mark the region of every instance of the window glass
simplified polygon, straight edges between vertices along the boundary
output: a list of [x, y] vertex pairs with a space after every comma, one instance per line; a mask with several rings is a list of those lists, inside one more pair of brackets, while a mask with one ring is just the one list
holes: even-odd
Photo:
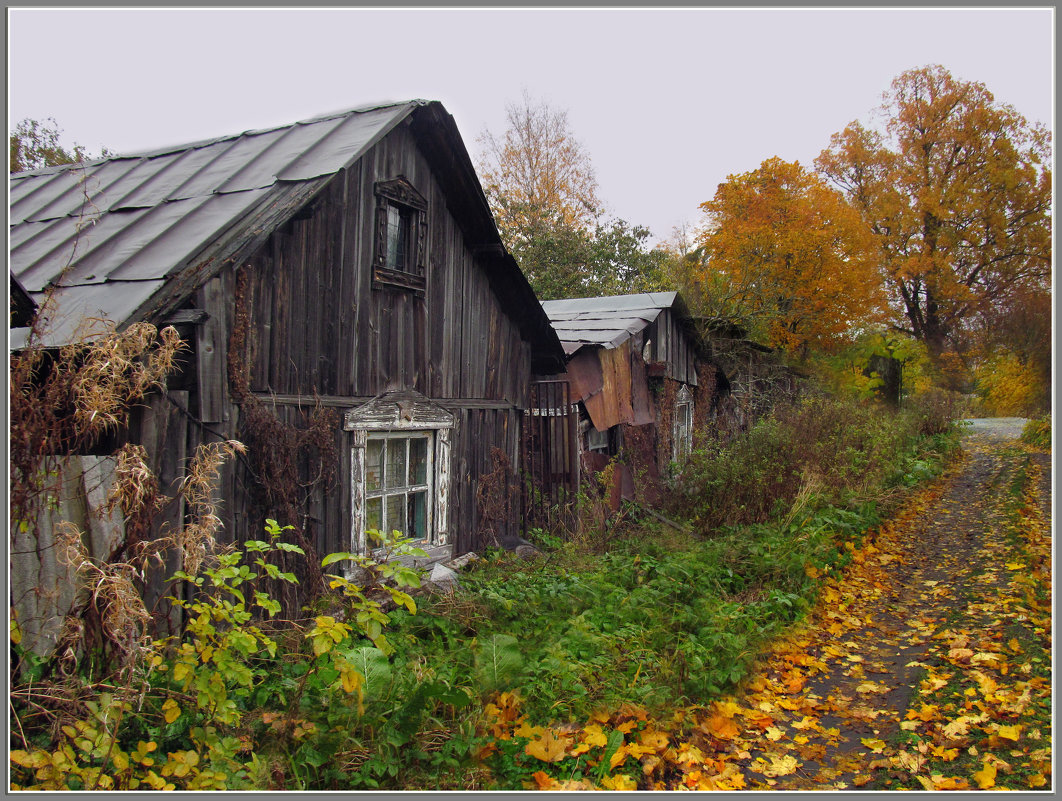
[[[680, 462], [685, 460], [692, 448], [693, 405], [692, 401], [683, 399], [676, 403], [673, 430], [673, 458]], [[687, 398], [689, 393], [683, 393]]]
[[427, 517], [426, 512], [427, 492], [411, 492], [408, 496], [408, 504], [407, 511], [409, 528], [408, 535], [418, 539], [426, 538], [427, 531]]
[[386, 469], [384, 485], [387, 489], [407, 486], [406, 467], [406, 446], [407, 440], [401, 439], [386, 439], [385, 460]]
[[418, 438], [410, 441], [409, 448], [410, 475], [409, 480], [410, 485], [421, 485], [426, 483], [427, 479], [427, 446], [428, 442], [426, 438]]
[[595, 427], [591, 426], [587, 431], [587, 446], [589, 450], [598, 452], [607, 453], [609, 448], [609, 435], [608, 431], [598, 431]]
[[366, 450], [365, 466], [366, 488], [369, 492], [382, 488], [383, 456], [384, 440], [369, 440]]
[[410, 211], [392, 203], [387, 208], [386, 266], [390, 269], [401, 271], [411, 271], [410, 246], [412, 236], [412, 226], [413, 216]]
[[380, 530], [382, 526], [382, 507], [383, 499], [380, 497], [368, 498], [366, 504], [366, 530]]
[[[365, 530], [378, 529], [389, 535], [394, 529], [413, 539], [427, 540], [431, 538], [430, 510], [431, 496], [431, 436], [420, 432], [408, 434], [390, 434], [369, 435], [365, 450]], [[370, 543], [371, 547], [379, 547], [381, 543]]]
[[406, 524], [406, 511], [402, 495], [395, 496], [385, 496], [384, 500], [385, 506], [385, 533], [388, 534], [396, 530], [407, 536], [409, 535]]

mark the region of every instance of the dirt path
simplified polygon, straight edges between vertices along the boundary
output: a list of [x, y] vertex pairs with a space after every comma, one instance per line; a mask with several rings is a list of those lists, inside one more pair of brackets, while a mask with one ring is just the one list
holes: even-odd
[[[867, 545], [853, 554], [853, 564], [827, 585], [821, 603], [804, 628], [780, 647], [741, 697], [719, 711], [743, 725], [742, 736], [718, 754], [733, 782], [732, 759], [737, 759], [748, 789], [962, 789], [1002, 785], [1005, 778], [1027, 788], [1049, 783], [1050, 729], [1035, 728], [1035, 713], [1050, 703], [1049, 664], [1029, 653], [1045, 642], [1050, 652], [1050, 599], [1041, 597], [1049, 585], [1050, 459], [1015, 449], [1024, 419], [975, 421], [965, 435], [963, 460], [888, 522]], [[1040, 493], [1029, 495], [1021, 517], [1007, 496], [1018, 469], [1037, 472], [1028, 483]], [[1038, 558], [1018, 549], [1013, 520], [1033, 532]], [[1039, 579], [1037, 598], [1021, 589]], [[1019, 574], [1035, 559], [1024, 585]]]

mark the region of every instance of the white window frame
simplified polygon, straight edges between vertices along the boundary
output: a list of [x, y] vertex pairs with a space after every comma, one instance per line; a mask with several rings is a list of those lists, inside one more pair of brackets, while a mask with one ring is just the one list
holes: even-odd
[[366, 534], [368, 493], [365, 480], [366, 457], [369, 439], [378, 437], [400, 439], [423, 433], [428, 438], [428, 497], [426, 540], [420, 542], [425, 549], [449, 545], [449, 500], [452, 433], [455, 425], [454, 416], [418, 393], [407, 391], [391, 392], [345, 414], [344, 428], [351, 432], [350, 490], [351, 494], [351, 551], [362, 554], [370, 554]]
[[[406, 483], [399, 487], [384, 486], [389, 482], [382, 478], [380, 489], [370, 490], [366, 481], [362, 489], [362, 499], [365, 506], [365, 523], [361, 528], [365, 534], [369, 528], [368, 508], [371, 501], [377, 498], [381, 499], [380, 520], [380, 530], [386, 535], [390, 534], [390, 525], [385, 529], [385, 523], [388, 518], [386, 511], [389, 499], [401, 497], [404, 504], [408, 504], [408, 496], [415, 492], [425, 494], [425, 521], [424, 538], [414, 538], [413, 542], [418, 545], [432, 546], [432, 537], [435, 500], [434, 491], [434, 452], [435, 438], [434, 431], [390, 431], [386, 432], [369, 432], [366, 439], [365, 455], [373, 441], [383, 442], [384, 456], [383, 466], [386, 473], [387, 459], [386, 455], [393, 443], [404, 442], [406, 452], [404, 461], [408, 475], [410, 442], [416, 439], [426, 441], [425, 479], [423, 483]], [[407, 527], [401, 532], [407, 537], [414, 537], [408, 529], [408, 518]]]
[[[683, 384], [677, 393], [672, 424], [672, 460], [680, 464], [685, 461], [692, 449], [694, 410], [694, 398], [687, 385]], [[684, 422], [685, 435], [680, 437], [680, 420]]]

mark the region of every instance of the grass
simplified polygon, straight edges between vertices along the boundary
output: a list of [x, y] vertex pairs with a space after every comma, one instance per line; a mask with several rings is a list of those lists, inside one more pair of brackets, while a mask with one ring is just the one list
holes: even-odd
[[[779, 487], [755, 518], [707, 527], [702, 519], [696, 536], [648, 521], [628, 522], [605, 542], [552, 540], [545, 554], [530, 561], [505, 552], [490, 553], [465, 574], [456, 593], [418, 597], [416, 615], [402, 608], [391, 612], [386, 637], [394, 651], [388, 656], [354, 635], [342, 635], [321, 654], [312, 653], [308, 636], [297, 624], [274, 634], [280, 645], [275, 655], [236, 659], [247, 681], [231, 693], [238, 723], [227, 726], [190, 713], [165, 721], [165, 684], [145, 690], [158, 708], [152, 721], [137, 715], [118, 737], [129, 754], [140, 740], [156, 743], [160, 754], [205, 753], [213, 780], [231, 789], [509, 789], [520, 786], [542, 762], [523, 763], [521, 740], [504, 747], [495, 738], [487, 709], [515, 696], [528, 723], [576, 724], [636, 707], [655, 717], [707, 703], [743, 680], [759, 652], [805, 614], [822, 580], [846, 565], [854, 546], [896, 494], [936, 473], [950, 441], [947, 434], [920, 435], [911, 417], [879, 420], [865, 410], [835, 408], [826, 423], [800, 411], [753, 432], [762, 450], [817, 427], [818, 483], [771, 480], [769, 460], [759, 466], [760, 488]], [[339, 633], [344, 619], [341, 609], [316, 622]], [[830, 456], [825, 442], [842, 433], [848, 444]], [[736, 479], [734, 452], [720, 456]], [[781, 476], [796, 462], [778, 459]], [[709, 476], [714, 466], [704, 460], [699, 475]], [[697, 519], [700, 507], [686, 509], [686, 520]]]

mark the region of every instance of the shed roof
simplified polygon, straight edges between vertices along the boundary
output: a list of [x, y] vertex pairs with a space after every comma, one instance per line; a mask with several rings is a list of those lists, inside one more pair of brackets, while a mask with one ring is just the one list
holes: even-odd
[[[422, 137], [433, 139], [424, 145], [447, 172], [445, 187], [470, 196], [464, 203], [479, 245], [501, 246], [497, 231], [452, 117], [436, 102], [415, 100], [346, 110], [282, 126], [139, 153], [21, 173], [10, 177], [10, 272], [38, 305], [49, 287], [54, 288], [44, 345], [60, 345], [74, 340], [86, 318], [103, 318], [119, 323], [156, 317], [220, 269], [223, 261], [261, 241], [308, 202], [336, 173], [350, 166], [407, 117]], [[502, 285], [501, 301], [540, 346], [560, 353], [545, 315], [537, 312], [534, 295], [514, 260], [505, 254], [490, 263], [492, 285]], [[26, 328], [11, 331], [11, 347], [24, 345]]]
[[686, 319], [688, 315], [685, 305], [678, 293], [673, 291], [546, 301], [542, 302], [542, 306], [559, 338], [566, 354], [570, 355], [585, 345], [615, 348], [656, 320], [663, 310], [674, 308], [681, 318]]
[[58, 286], [46, 344], [71, 342], [85, 318], [97, 317], [121, 323], [131, 318], [164, 284], [241, 220], [251, 219], [259, 208], [276, 202], [302, 184], [330, 175], [349, 165], [422, 101], [350, 110], [284, 126], [133, 154], [15, 174], [10, 179], [10, 270], [38, 304], [48, 286]]

